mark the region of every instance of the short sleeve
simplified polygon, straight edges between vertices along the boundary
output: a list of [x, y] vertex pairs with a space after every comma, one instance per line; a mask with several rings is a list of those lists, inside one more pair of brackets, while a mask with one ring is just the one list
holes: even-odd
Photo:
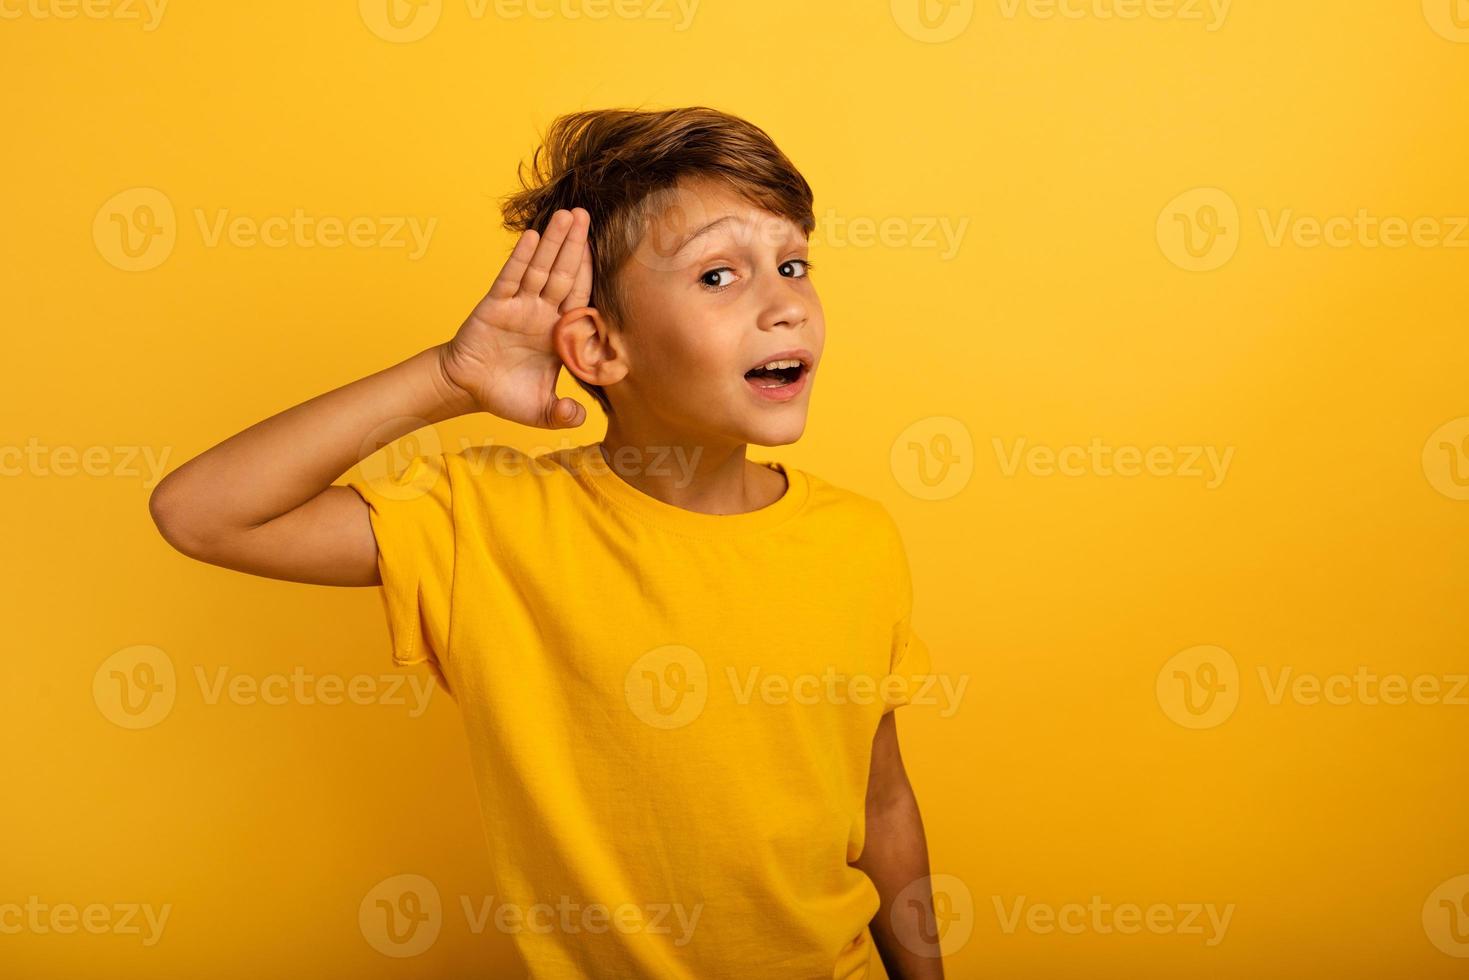
[[370, 523], [376, 540], [383, 598], [390, 636], [392, 661], [399, 666], [429, 663], [445, 688], [449, 688], [444, 669], [448, 661], [449, 620], [456, 544], [452, 486], [446, 454], [415, 455], [400, 474], [359, 472], [345, 482], [368, 504]]
[[910, 569], [904, 545], [895, 525], [889, 520], [891, 539], [891, 557], [895, 602], [890, 654], [890, 676], [901, 679], [888, 682], [891, 686], [885, 700], [884, 713], [900, 706], [912, 703], [932, 669], [930, 653], [926, 643], [912, 628], [913, 594]]

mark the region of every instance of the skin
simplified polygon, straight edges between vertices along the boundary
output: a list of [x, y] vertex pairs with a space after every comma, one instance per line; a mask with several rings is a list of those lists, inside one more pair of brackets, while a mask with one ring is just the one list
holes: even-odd
[[[601, 447], [616, 473], [640, 491], [678, 507], [709, 514], [743, 513], [770, 505], [787, 490], [781, 474], [746, 459], [747, 445], [789, 445], [803, 433], [826, 333], [821, 304], [804, 263], [809, 245], [798, 225], [758, 209], [720, 185], [695, 180], [674, 188], [619, 275], [626, 299], [627, 330], [588, 306], [593, 287], [588, 213], [580, 208], [553, 214], [543, 234], [522, 233], [493, 283], [449, 341], [256, 423], [184, 463], [161, 481], [149, 498], [150, 513], [166, 541], [182, 553], [209, 564], [271, 578], [322, 585], [380, 586], [377, 549], [365, 501], [350, 487], [332, 485], [349, 468], [393, 440], [426, 426], [481, 410], [520, 424], [554, 429], [579, 426], [587, 419], [584, 405], [555, 393], [561, 369], [605, 389], [614, 409]], [[867, 844], [855, 865], [871, 877], [883, 902], [871, 930], [887, 970], [893, 978], [941, 978], [941, 961], [899, 941], [893, 925], [906, 919], [902, 935], [932, 935], [931, 899], [893, 911], [893, 896], [929, 871], [922, 822], [899, 755], [896, 728], [890, 711], [875, 734], [866, 808]], [[805, 347], [815, 358], [803, 392], [788, 402], [768, 402], [750, 390], [743, 373], [773, 353]], [[671, 473], [643, 467], [669, 448], [681, 449], [692, 471]]]
[[[686, 509], [715, 514], [740, 513], [766, 506], [785, 493], [784, 477], [745, 458], [748, 444], [772, 446], [794, 443], [804, 430], [825, 339], [825, 315], [807, 266], [809, 246], [805, 233], [791, 220], [759, 210], [723, 185], [700, 180], [679, 185], [655, 215], [631, 258], [618, 270], [630, 329], [616, 329], [595, 312], [571, 324], [556, 344], [568, 371], [604, 388], [613, 408], [602, 445], [624, 479], [645, 493]], [[745, 372], [775, 354], [800, 347], [810, 351], [814, 359], [802, 391], [790, 401], [772, 402], [758, 396], [744, 378]], [[673, 447], [693, 462], [694, 474], [644, 472], [659, 447]]]

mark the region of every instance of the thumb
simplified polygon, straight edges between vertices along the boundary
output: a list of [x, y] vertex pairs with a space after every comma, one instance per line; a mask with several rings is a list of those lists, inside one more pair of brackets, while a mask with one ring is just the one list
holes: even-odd
[[569, 428], [578, 426], [585, 420], [585, 410], [576, 400], [569, 398], [561, 398], [554, 401], [547, 410], [548, 426], [552, 428]]

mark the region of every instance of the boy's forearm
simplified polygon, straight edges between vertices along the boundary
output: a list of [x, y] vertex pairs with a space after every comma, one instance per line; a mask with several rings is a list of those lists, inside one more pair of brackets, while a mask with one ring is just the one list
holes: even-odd
[[867, 874], [878, 890], [881, 906], [870, 927], [884, 967], [892, 980], [941, 980], [943, 973], [932, 895], [925, 881], [921, 888], [909, 889], [896, 909], [897, 896], [915, 882], [927, 878], [930, 872], [924, 830], [916, 799], [909, 789], [868, 814], [864, 850], [855, 865]]
[[315, 397], [261, 421], [196, 456], [168, 475], [154, 491], [169, 519], [202, 536], [252, 529], [288, 512], [316, 496], [353, 465], [391, 441], [418, 428], [474, 411], [472, 399], [446, 379], [442, 365], [443, 345], [427, 349], [391, 367]]

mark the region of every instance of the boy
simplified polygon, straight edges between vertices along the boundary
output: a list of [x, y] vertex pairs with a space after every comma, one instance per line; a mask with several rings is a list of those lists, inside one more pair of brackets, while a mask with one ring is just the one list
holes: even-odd
[[[810, 186], [760, 128], [709, 108], [661, 111], [589, 111], [558, 118], [504, 211], [507, 227], [522, 233], [491, 288], [450, 341], [258, 423], [181, 466], [156, 488], [149, 507], [164, 537], [185, 555], [254, 574], [317, 584], [382, 586], [395, 664], [427, 664], [459, 705], [468, 734], [498, 897], [521, 908], [561, 908], [511, 932], [533, 977], [865, 978], [872, 941], [893, 978], [941, 978], [922, 822], [902, 765], [892, 711], [930, 667], [927, 649], [910, 628], [911, 586], [901, 538], [882, 505], [780, 463], [748, 461], [746, 446], [792, 444], [803, 432], [825, 326], [806, 255], [814, 220]], [[554, 389], [563, 366], [606, 412], [602, 442], [530, 457], [502, 445], [415, 456], [397, 478], [331, 483], [361, 459], [409, 431], [477, 410], [545, 429], [581, 425], [586, 410]]]

